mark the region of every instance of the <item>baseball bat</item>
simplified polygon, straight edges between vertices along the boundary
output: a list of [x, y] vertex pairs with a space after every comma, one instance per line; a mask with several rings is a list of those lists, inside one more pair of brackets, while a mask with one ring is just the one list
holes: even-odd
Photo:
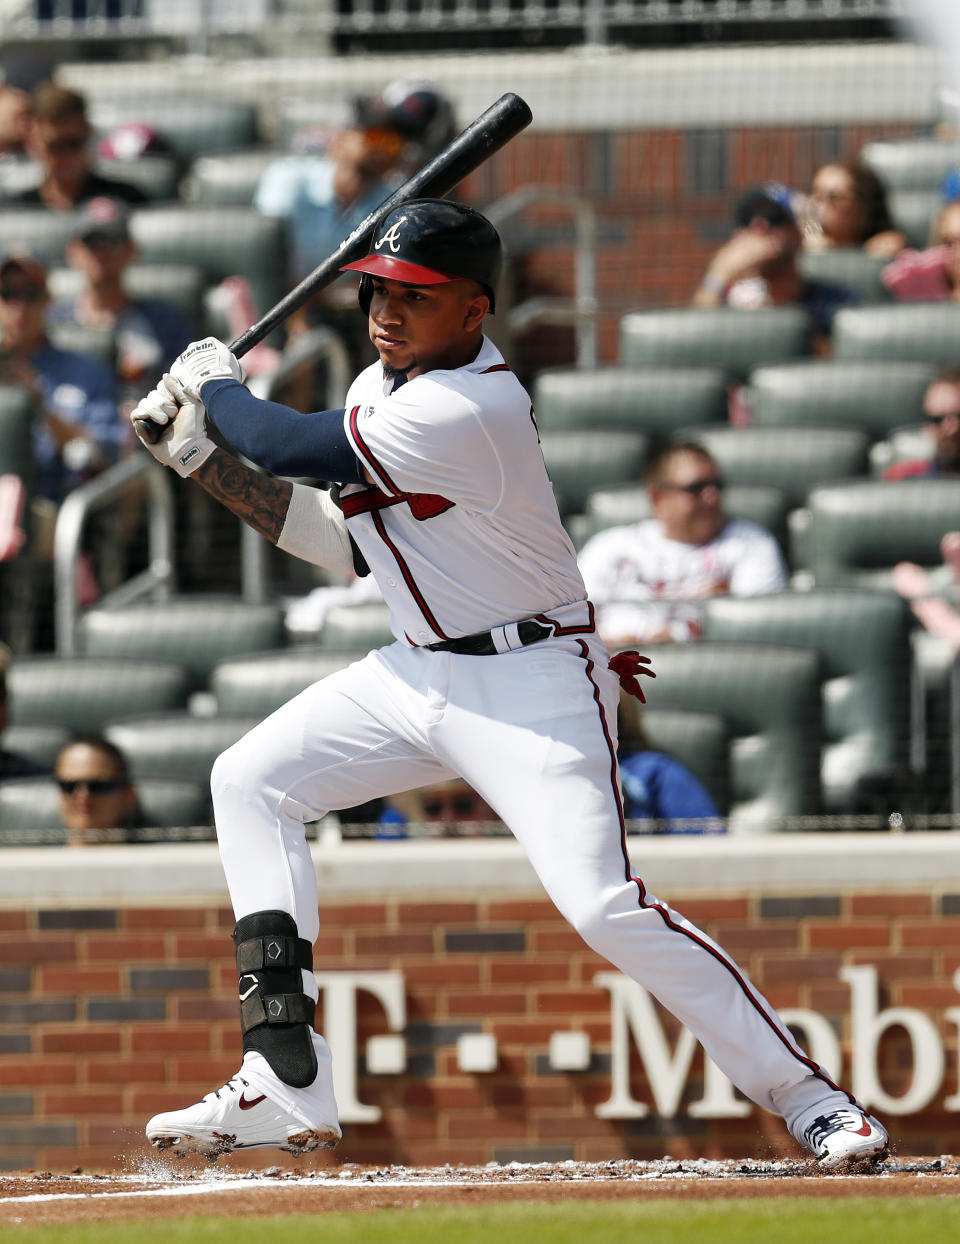
[[[366, 254], [371, 237], [379, 221], [394, 209], [413, 199], [443, 197], [528, 125], [533, 117], [526, 101], [509, 91], [487, 109], [422, 168], [414, 174], [367, 216], [341, 243], [339, 247], [249, 328], [228, 346], [238, 359], [261, 341], [309, 299], [336, 279], [342, 267]], [[149, 421], [141, 421], [140, 429], [153, 444], [162, 433], [163, 428]]]

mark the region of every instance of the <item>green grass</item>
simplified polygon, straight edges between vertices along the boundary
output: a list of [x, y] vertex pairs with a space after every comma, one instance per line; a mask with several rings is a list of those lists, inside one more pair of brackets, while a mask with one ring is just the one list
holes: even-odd
[[[807, 1244], [819, 1240], [842, 1240], [844, 1244], [947, 1244], [960, 1238], [960, 1198], [932, 1197], [821, 1199], [789, 1198], [710, 1201], [644, 1200], [640, 1189], [634, 1202], [511, 1203], [492, 1207], [428, 1207], [352, 1213], [232, 1218], [225, 1202], [223, 1217], [182, 1217], [142, 1222], [94, 1223], [73, 1226], [13, 1227], [3, 1231], [8, 1244], [144, 1244], [371, 1244], [564, 1244], [622, 1244], [631, 1239], [647, 1244]], [[376, 1192], [389, 1197], [386, 1186]]]

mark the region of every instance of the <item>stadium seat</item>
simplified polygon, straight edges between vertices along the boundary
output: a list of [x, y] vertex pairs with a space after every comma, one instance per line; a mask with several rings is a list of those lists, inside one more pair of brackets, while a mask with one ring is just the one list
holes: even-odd
[[0, 235], [3, 239], [3, 253], [24, 252], [33, 256], [47, 267], [63, 264], [66, 244], [75, 231], [77, 221], [73, 212], [53, 212], [45, 207], [28, 207], [6, 206], [0, 203]]
[[389, 626], [389, 607], [378, 600], [351, 604], [334, 605], [326, 610], [318, 637], [318, 644], [325, 651], [355, 652], [366, 651], [392, 643], [395, 638]]
[[960, 304], [945, 302], [845, 308], [838, 312], [834, 320], [832, 335], [835, 359], [908, 360], [944, 367], [956, 364], [957, 344], [960, 339]]
[[302, 648], [267, 654], [259, 657], [237, 658], [218, 663], [211, 672], [210, 687], [216, 701], [218, 713], [229, 716], [249, 716], [261, 719], [310, 685], [366, 656], [366, 652], [327, 651], [316, 648]]
[[724, 718], [718, 714], [685, 710], [653, 709], [643, 708], [641, 715], [643, 728], [653, 750], [665, 752], [677, 759], [703, 784], [711, 795], [720, 815], [726, 815], [729, 803], [730, 753], [730, 731]]
[[9, 725], [3, 730], [3, 748], [17, 755], [25, 757], [35, 764], [47, 769], [52, 769], [56, 756], [60, 749], [70, 738], [72, 732], [63, 726], [40, 724], [26, 725]]
[[850, 427], [821, 427], [785, 426], [709, 427], [683, 432], [682, 439], [691, 439], [704, 446], [716, 460], [722, 476], [731, 483], [772, 486], [782, 490], [791, 506], [802, 506], [810, 489], [820, 482], [864, 475], [868, 469], [869, 437], [861, 429]]
[[126, 182], [135, 186], [148, 196], [152, 202], [176, 201], [179, 196], [179, 185], [181, 174], [181, 162], [176, 156], [158, 153], [153, 153], [130, 159], [98, 159], [94, 162], [97, 171], [114, 180]]
[[731, 732], [730, 798], [729, 825], [732, 832], [753, 833], [775, 831], [781, 818], [814, 815], [820, 812], [821, 687], [820, 658], [814, 649], [806, 647], [701, 641], [696, 643], [655, 645], [648, 649], [657, 678], [646, 690], [650, 712], [666, 709], [705, 712], [723, 716]]
[[0, 475], [9, 473], [19, 476], [28, 487], [34, 479], [34, 451], [32, 433], [34, 417], [33, 403], [28, 390], [18, 385], [0, 384]]
[[893, 223], [905, 236], [909, 246], [919, 249], [929, 246], [931, 229], [934, 221], [944, 204], [940, 190], [893, 190], [888, 196], [888, 202]]
[[281, 648], [284, 644], [283, 609], [279, 604], [254, 604], [231, 597], [197, 595], [127, 605], [122, 607], [89, 609], [79, 618], [78, 639], [81, 652], [88, 656], [134, 657], [139, 653], [148, 652], [156, 659], [178, 661], [185, 667], [195, 687], [205, 687], [214, 663], [225, 658]]
[[110, 720], [139, 713], [171, 711], [187, 708], [188, 676], [183, 664], [152, 659], [141, 650], [135, 657], [55, 657], [37, 656], [15, 657], [7, 673], [9, 718], [13, 725], [54, 725], [78, 732], [100, 731]]
[[202, 270], [206, 285], [217, 284], [229, 276], [240, 275], [249, 279], [258, 312], [266, 312], [286, 291], [286, 229], [281, 220], [263, 216], [252, 208], [179, 204], [138, 209], [131, 215], [131, 232], [144, 262], [189, 264]]
[[874, 439], [885, 437], [894, 428], [921, 419], [923, 398], [927, 385], [937, 372], [936, 366], [923, 362], [893, 361], [878, 358], [870, 361], [838, 359], [814, 360], [758, 368], [751, 373], [744, 395], [755, 425], [799, 424], [861, 427]]
[[[60, 825], [58, 788], [54, 780], [43, 778], [29, 778], [0, 782], [0, 841], [8, 845], [15, 844], [19, 832], [29, 841], [29, 831], [44, 830], [59, 831], [51, 835], [44, 835], [44, 842], [53, 845], [64, 842], [66, 836]], [[136, 783], [144, 821], [149, 827], [165, 828], [190, 827], [210, 824], [209, 795], [201, 784], [184, 780], [145, 779]]]
[[260, 148], [248, 151], [199, 156], [192, 164], [186, 181], [185, 196], [191, 203], [227, 205], [248, 207], [252, 205], [259, 181], [265, 169], [271, 164], [290, 155], [288, 151]]
[[910, 138], [897, 140], [876, 140], [865, 143], [860, 151], [860, 160], [880, 177], [888, 191], [939, 191], [946, 176], [952, 171], [960, 169], [960, 142], [934, 138]]
[[[156, 299], [166, 302], [177, 308], [191, 324], [199, 328], [203, 318], [203, 296], [206, 283], [202, 269], [196, 265], [176, 263], [132, 263], [124, 272], [123, 285], [132, 298]], [[80, 271], [67, 267], [58, 267], [49, 272], [49, 286], [53, 299], [58, 302], [72, 302], [84, 288], [85, 278]]]
[[133, 776], [139, 781], [144, 778], [182, 778], [208, 786], [211, 767], [218, 755], [235, 742], [259, 721], [257, 717], [193, 716], [184, 712], [131, 718], [114, 722], [107, 726], [104, 733], [127, 756]]
[[619, 340], [619, 362], [626, 367], [698, 366], [720, 368], [732, 377], [743, 378], [756, 366], [804, 357], [810, 354], [812, 326], [808, 314], [798, 307], [778, 306], [746, 311], [723, 307], [711, 309], [685, 308], [631, 312], [621, 318]]
[[546, 369], [537, 373], [532, 392], [538, 427], [545, 432], [578, 429], [625, 429], [643, 432], [654, 441], [665, 442], [679, 427], [725, 421], [727, 417], [727, 387], [724, 372], [716, 368], [648, 368], [607, 367], [593, 370], [566, 368]]
[[940, 541], [946, 532], [960, 527], [960, 479], [917, 478], [898, 481], [860, 480], [816, 487], [808, 497], [810, 520], [805, 539], [807, 562], [817, 586], [854, 586], [887, 589], [891, 587], [891, 568], [904, 559], [932, 569], [941, 565]]
[[891, 592], [830, 589], [808, 592], [785, 592], [763, 597], [716, 596], [705, 602], [703, 632], [705, 640], [801, 645], [815, 648], [820, 655], [823, 684], [823, 749], [821, 779], [825, 811], [856, 813], [861, 810], [866, 783], [875, 778], [890, 778], [906, 768], [910, 693], [910, 652], [908, 636], [908, 610], [903, 599]]
[[649, 438], [639, 431], [606, 430], [601, 437], [592, 432], [573, 430], [541, 433], [541, 446], [547, 469], [553, 484], [562, 516], [583, 511], [589, 493], [595, 489], [619, 483], [636, 482], [641, 479], [649, 450]]
[[[651, 512], [649, 499], [645, 488], [633, 486], [622, 488], [598, 489], [589, 495], [585, 512], [570, 519], [567, 526], [578, 550], [594, 534], [613, 526], [637, 522], [649, 517]], [[731, 485], [724, 490], [724, 509], [730, 517], [748, 519], [761, 525], [776, 537], [786, 552], [788, 499], [781, 489], [759, 485]]]
[[113, 374], [116, 367], [117, 343], [114, 330], [108, 327], [92, 326], [70, 322], [50, 324], [48, 335], [52, 344], [60, 349], [85, 356], [99, 363]]
[[91, 123], [98, 138], [102, 138], [121, 125], [134, 122], [149, 126], [164, 140], [179, 159], [187, 163], [200, 155], [218, 151], [238, 150], [255, 146], [259, 139], [256, 103], [248, 101], [200, 95], [190, 96], [168, 91], [162, 95], [133, 94], [92, 96], [89, 109]]
[[881, 272], [890, 260], [873, 256], [860, 247], [846, 247], [836, 247], [820, 252], [801, 252], [798, 258], [798, 267], [803, 276], [808, 280], [845, 286], [855, 291], [861, 303], [887, 302], [891, 298], [881, 279]]

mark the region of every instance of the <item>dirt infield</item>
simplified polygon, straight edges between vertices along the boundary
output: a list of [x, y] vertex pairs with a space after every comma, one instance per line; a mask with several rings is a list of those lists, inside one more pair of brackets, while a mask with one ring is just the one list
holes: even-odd
[[865, 1175], [824, 1175], [814, 1163], [798, 1161], [676, 1161], [666, 1158], [653, 1162], [623, 1160], [601, 1163], [520, 1164], [434, 1168], [346, 1166], [322, 1173], [274, 1168], [236, 1172], [226, 1166], [192, 1165], [151, 1158], [124, 1172], [11, 1172], [0, 1175], [0, 1225], [166, 1218], [176, 1214], [265, 1215], [402, 1208], [430, 1204], [475, 1204], [487, 1201], [623, 1200], [668, 1197], [700, 1198], [808, 1196], [812, 1197], [960, 1195], [960, 1161], [951, 1155], [937, 1158], [896, 1158]]

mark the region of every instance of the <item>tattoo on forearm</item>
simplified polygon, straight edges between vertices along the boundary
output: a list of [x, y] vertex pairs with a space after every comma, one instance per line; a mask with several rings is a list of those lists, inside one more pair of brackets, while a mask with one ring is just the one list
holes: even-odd
[[275, 544], [282, 531], [292, 493], [292, 486], [290, 482], [257, 472], [224, 451], [218, 450], [195, 472], [195, 478], [206, 491], [249, 525]]

